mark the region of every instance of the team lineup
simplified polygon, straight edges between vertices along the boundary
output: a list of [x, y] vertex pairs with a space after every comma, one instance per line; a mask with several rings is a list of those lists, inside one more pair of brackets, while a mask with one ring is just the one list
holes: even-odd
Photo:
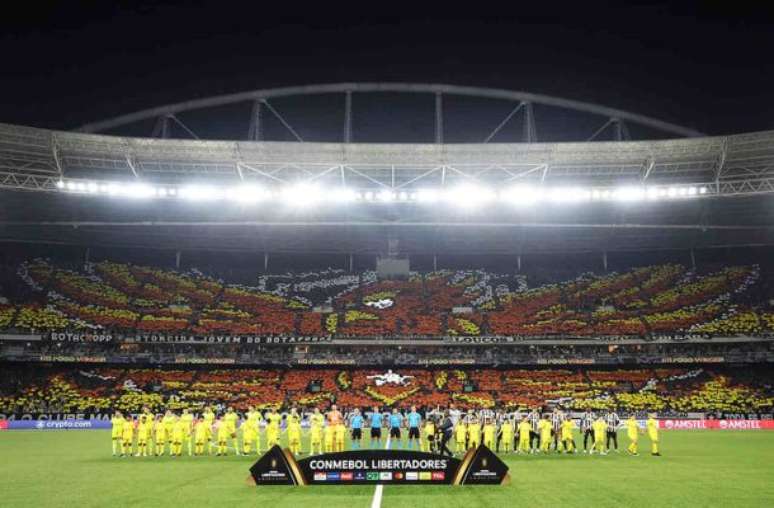
[[576, 419], [559, 409], [544, 413], [533, 410], [527, 413], [486, 410], [464, 412], [453, 407], [446, 410], [438, 408], [423, 415], [413, 406], [404, 413], [395, 408], [384, 412], [377, 406], [366, 412], [355, 409], [345, 415], [333, 404], [325, 414], [318, 407], [303, 415], [296, 407], [283, 414], [272, 408], [264, 413], [252, 407], [242, 416], [230, 408], [218, 416], [213, 408], [206, 408], [198, 417], [185, 408], [179, 415], [168, 409], [164, 415], [154, 415], [146, 406], [137, 417], [116, 411], [111, 419], [112, 455], [124, 457], [170, 456], [178, 457], [186, 453], [190, 456], [214, 455], [219, 456], [260, 454], [281, 442], [283, 435], [291, 452], [295, 455], [330, 453], [344, 451], [348, 435], [351, 449], [393, 447], [450, 455], [461, 454], [482, 444], [497, 453], [535, 454], [542, 453], [578, 453], [580, 448], [576, 440], [576, 430], [582, 440], [582, 453], [605, 455], [611, 450], [618, 452], [618, 431], [624, 429], [628, 440], [627, 453], [639, 456], [639, 436], [646, 433], [650, 442], [652, 455], [659, 456], [659, 424], [654, 413], [649, 414], [642, 430], [640, 421], [633, 413], [622, 421], [614, 411], [598, 415], [588, 411]]

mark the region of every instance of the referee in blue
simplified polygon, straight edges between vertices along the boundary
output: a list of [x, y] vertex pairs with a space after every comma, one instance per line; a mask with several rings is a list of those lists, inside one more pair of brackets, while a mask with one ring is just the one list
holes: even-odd
[[402, 450], [401, 432], [401, 428], [403, 425], [403, 416], [399, 413], [397, 408], [393, 408], [392, 412], [389, 417], [389, 429], [391, 442], [397, 442], [397, 448]]
[[420, 435], [421, 415], [417, 411], [416, 406], [411, 406], [411, 412], [407, 415], [408, 427], [408, 449], [413, 449], [415, 444], [417, 449], [421, 448], [419, 445]]
[[377, 445], [381, 449], [381, 435], [383, 415], [380, 410], [376, 405], [372, 411], [369, 415], [370, 427], [370, 445], [372, 449], [374, 446], [375, 441]]

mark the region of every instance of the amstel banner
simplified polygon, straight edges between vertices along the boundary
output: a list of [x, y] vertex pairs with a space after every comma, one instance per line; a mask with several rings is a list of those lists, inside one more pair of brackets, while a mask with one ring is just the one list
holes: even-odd
[[768, 419], [753, 420], [731, 419], [664, 419], [659, 421], [659, 427], [668, 430], [774, 430], [774, 420]]
[[289, 450], [274, 446], [251, 467], [250, 472], [256, 485], [321, 485], [372, 484], [437, 485], [504, 484], [509, 480], [508, 466], [487, 448], [483, 446], [469, 450], [461, 459], [440, 455], [408, 450], [357, 450], [317, 455], [297, 460]]

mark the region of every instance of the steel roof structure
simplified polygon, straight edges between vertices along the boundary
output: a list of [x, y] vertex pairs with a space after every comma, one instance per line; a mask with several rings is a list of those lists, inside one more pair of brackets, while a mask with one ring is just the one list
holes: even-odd
[[[440, 85], [350, 83], [256, 91], [161, 107], [82, 127], [81, 131], [97, 131], [152, 117], [161, 117], [160, 139], [55, 131], [0, 123], [0, 240], [115, 245], [153, 245], [161, 248], [258, 250], [266, 251], [383, 252], [386, 237], [399, 238], [402, 251], [415, 253], [456, 252], [495, 253], [715, 247], [725, 245], [766, 245], [774, 243], [774, 131], [712, 137], [670, 123], [609, 108], [533, 94]], [[254, 184], [270, 188], [303, 182], [373, 191], [406, 191], [450, 186], [470, 182], [495, 188], [521, 183], [537, 186], [699, 185], [707, 189], [706, 195], [686, 202], [661, 202], [622, 206], [611, 204], [588, 204], [581, 213], [577, 207], [547, 207], [524, 211], [493, 209], [466, 213], [408, 203], [293, 212], [277, 209], [245, 210], [235, 206], [212, 207], [182, 203], [129, 204], [104, 197], [62, 195], [58, 183], [64, 179], [161, 184]], [[351, 143], [351, 94], [381, 91], [428, 93], [436, 96], [436, 143]], [[276, 96], [340, 93], [345, 96], [343, 135], [340, 143], [260, 141], [260, 121], [262, 107], [283, 119], [270, 100]], [[525, 120], [525, 143], [495, 143], [459, 144], [443, 142], [443, 96], [449, 94], [484, 96], [516, 102], [503, 124], [520, 112]], [[686, 137], [670, 140], [548, 143], [535, 142], [531, 103], [567, 107], [609, 117], [606, 124], [640, 123]], [[252, 102], [254, 114], [249, 141], [215, 141], [192, 139], [164, 139], [164, 123], [179, 121], [175, 115], [184, 110], [238, 102]]]

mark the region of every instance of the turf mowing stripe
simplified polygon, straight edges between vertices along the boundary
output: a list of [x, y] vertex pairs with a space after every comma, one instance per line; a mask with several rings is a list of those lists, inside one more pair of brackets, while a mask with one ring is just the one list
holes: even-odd
[[[380, 484], [375, 487], [375, 490], [371, 505], [371, 508], [381, 508], [381, 502], [383, 494], [383, 488], [384, 486]], [[391, 436], [388, 435], [385, 446], [385, 450], [388, 450], [390, 448], [391, 440]]]

